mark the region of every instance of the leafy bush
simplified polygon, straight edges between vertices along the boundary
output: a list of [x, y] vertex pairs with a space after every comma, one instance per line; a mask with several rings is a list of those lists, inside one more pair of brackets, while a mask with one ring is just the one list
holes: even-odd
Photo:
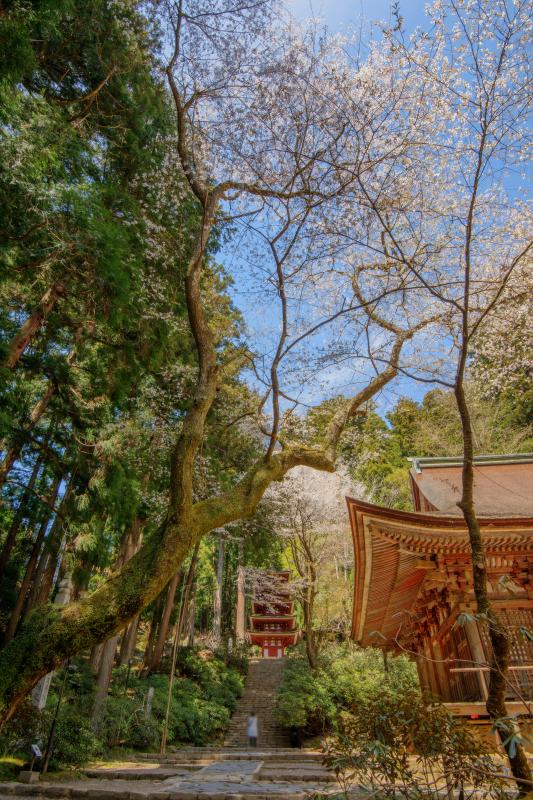
[[277, 720], [284, 728], [299, 728], [307, 735], [311, 736], [322, 732], [333, 723], [336, 716], [336, 710], [332, 697], [332, 692], [329, 677], [324, 670], [311, 671], [305, 657], [290, 657], [287, 662], [284, 672], [283, 679], [278, 692], [275, 714]]
[[[115, 669], [102, 720], [99, 725], [99, 739], [93, 732], [90, 721], [93, 702], [94, 679], [87, 664], [81, 661], [69, 670], [59, 714], [51, 765], [57, 767], [81, 764], [110, 748], [121, 746], [153, 751], [159, 745], [166, 712], [169, 680], [167, 675], [156, 674], [144, 679], [122, 667]], [[241, 673], [209, 651], [196, 651], [182, 647], [180, 651], [171, 700], [168, 735], [168, 744], [187, 743], [202, 745], [220, 738], [226, 728], [244, 684]], [[17, 714], [0, 733], [0, 754], [28, 757], [31, 743], [39, 743], [44, 750], [65, 674], [59, 670], [54, 677], [46, 709], [41, 713], [28, 701], [22, 704]], [[150, 687], [154, 688], [151, 715], [146, 715], [146, 697]]]
[[[236, 670], [227, 667], [223, 660], [215, 656], [209, 651], [196, 651], [189, 648], [181, 648], [178, 657], [170, 707], [168, 737], [169, 743], [189, 743], [201, 745], [218, 738], [227, 727], [229, 719], [243, 688], [243, 678]], [[169, 680], [167, 675], [157, 674], [142, 679], [131, 674], [127, 690], [122, 675], [117, 669], [117, 676], [113, 678], [112, 693], [107, 700], [103, 731], [104, 740], [108, 746], [124, 745], [146, 749], [156, 747], [160, 739], [166, 712]], [[149, 687], [154, 687], [151, 717], [147, 720], [145, 712], [146, 697]]]
[[128, 744], [135, 748], [149, 751], [155, 749], [159, 746], [161, 739], [161, 725], [159, 721], [153, 718], [148, 718], [141, 716], [136, 716], [133, 720], [128, 732]]
[[[126, 697], [108, 696], [102, 721], [99, 728], [101, 736], [108, 747], [115, 747], [127, 742], [133, 746], [132, 738], [134, 730], [141, 724], [145, 716], [143, 702], [137, 691], [131, 695]], [[152, 741], [153, 737], [148, 740]]]
[[[230, 716], [228, 708], [209, 699], [202, 687], [188, 678], [176, 678], [174, 685], [170, 708], [168, 738], [169, 742], [184, 742], [200, 745], [216, 738], [227, 726]], [[153, 704], [153, 716], [162, 723], [166, 712], [168, 685], [168, 676], [154, 676], [151, 682], [155, 689]]]
[[419, 686], [415, 666], [404, 657], [389, 658], [386, 667], [382, 654], [376, 649], [363, 649], [344, 644], [330, 646], [321, 656], [318, 669], [312, 671], [304, 654], [298, 651], [289, 656], [278, 693], [275, 714], [278, 721], [285, 728], [299, 729], [304, 735], [313, 736], [333, 727], [341, 710], [347, 710], [384, 685], [394, 686], [396, 691], [402, 692]]
[[498, 798], [506, 797], [503, 782], [496, 777], [498, 769], [488, 754], [485, 746], [465, 723], [456, 719], [439, 703], [429, 702], [415, 688], [399, 693], [389, 685], [376, 689], [354, 706], [351, 712], [343, 712], [340, 716], [337, 733], [325, 743], [325, 763], [334, 771], [346, 794], [355, 783], [369, 791], [375, 798], [399, 797], [412, 799], [437, 800], [456, 788], [465, 800], [469, 797]]
[[16, 714], [2, 728], [0, 732], [0, 752], [2, 756], [20, 754], [25, 758], [29, 756], [31, 744], [36, 743], [43, 745], [47, 739], [51, 720], [49, 714], [38, 711], [28, 698], [19, 707]]
[[215, 651], [216, 656], [222, 660], [229, 667], [235, 670], [239, 673], [244, 676], [248, 673], [251, 648], [247, 642], [243, 641], [234, 644], [230, 650], [225, 643]]
[[103, 749], [102, 743], [93, 732], [88, 719], [80, 715], [79, 710], [72, 706], [62, 706], [58, 717], [51, 763], [52, 768], [76, 765], [85, 763], [96, 756], [102, 753]]

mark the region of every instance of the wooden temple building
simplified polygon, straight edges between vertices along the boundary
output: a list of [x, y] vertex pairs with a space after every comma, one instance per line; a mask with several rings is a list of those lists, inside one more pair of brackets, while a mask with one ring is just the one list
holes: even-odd
[[269, 572], [264, 575], [264, 589], [256, 588], [252, 602], [252, 613], [250, 617], [250, 628], [248, 632], [250, 643], [260, 647], [264, 658], [281, 658], [285, 656], [286, 648], [295, 644], [298, 640], [300, 632], [297, 627], [293, 601], [288, 590], [288, 584], [290, 580], [290, 571]]
[[[416, 660], [421, 684], [458, 714], [480, 720], [484, 717], [491, 647], [484, 627], [473, 618], [476, 608], [473, 592], [471, 562], [466, 527], [457, 503], [460, 497], [462, 460], [453, 458], [413, 458], [410, 473], [414, 512], [389, 509], [347, 497], [355, 551], [355, 578], [352, 638], [363, 646], [379, 646], [395, 653], [405, 652]], [[528, 638], [527, 630], [533, 631], [533, 454], [513, 456], [480, 456], [475, 463], [475, 502], [486, 550], [490, 596], [493, 606], [513, 634], [512, 653], [507, 700], [510, 713], [526, 714], [533, 710], [524, 700], [533, 701], [533, 642]]]

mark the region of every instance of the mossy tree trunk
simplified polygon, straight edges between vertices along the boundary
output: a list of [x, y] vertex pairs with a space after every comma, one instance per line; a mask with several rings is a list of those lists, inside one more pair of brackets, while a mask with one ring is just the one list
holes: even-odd
[[301, 465], [328, 471], [334, 471], [335, 447], [346, 421], [356, 408], [365, 403], [395, 376], [403, 340], [398, 340], [391, 356], [391, 363], [366, 387], [337, 411], [331, 420], [324, 446], [311, 447], [296, 444], [255, 463], [233, 488], [219, 495], [196, 503], [192, 503], [192, 472], [196, 451], [202, 439], [205, 418], [216, 394], [216, 372], [212, 365], [204, 366], [207, 376], [200, 378], [195, 402], [184, 422], [182, 434], [172, 454], [171, 469], [171, 501], [166, 517], [151, 537], [121, 569], [115, 572], [93, 593], [60, 609], [49, 604], [33, 610], [13, 640], [0, 654], [0, 712], [2, 720], [9, 719], [23, 699], [43, 675], [58, 668], [65, 660], [104, 641], [123, 629], [158, 596], [180, 568], [190, 551], [203, 535], [230, 522], [252, 516], [265, 491], [272, 482], [280, 480], [291, 468]]

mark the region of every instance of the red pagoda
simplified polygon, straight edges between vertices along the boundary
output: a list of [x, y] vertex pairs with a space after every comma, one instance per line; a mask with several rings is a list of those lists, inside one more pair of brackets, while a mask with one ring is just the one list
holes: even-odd
[[271, 580], [265, 581], [265, 589], [256, 588], [252, 602], [252, 613], [250, 617], [251, 628], [248, 633], [251, 644], [261, 647], [263, 658], [284, 658], [286, 648], [296, 643], [301, 632], [297, 629], [292, 600], [288, 588], [284, 589], [284, 584], [288, 584], [290, 577], [290, 571], [270, 572], [264, 576]]

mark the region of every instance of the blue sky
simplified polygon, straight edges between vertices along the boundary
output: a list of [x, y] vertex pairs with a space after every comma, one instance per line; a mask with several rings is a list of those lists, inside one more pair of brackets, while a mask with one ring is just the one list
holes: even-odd
[[[285, 0], [287, 8], [299, 19], [303, 19], [313, 16], [320, 16], [332, 31], [344, 32], [348, 27], [359, 26], [360, 22], [368, 23], [379, 21], [391, 22], [391, 0]], [[418, 25], [423, 24], [425, 17], [424, 10], [426, 3], [422, 0], [400, 0], [400, 12], [404, 19], [406, 29], [409, 33]]]

